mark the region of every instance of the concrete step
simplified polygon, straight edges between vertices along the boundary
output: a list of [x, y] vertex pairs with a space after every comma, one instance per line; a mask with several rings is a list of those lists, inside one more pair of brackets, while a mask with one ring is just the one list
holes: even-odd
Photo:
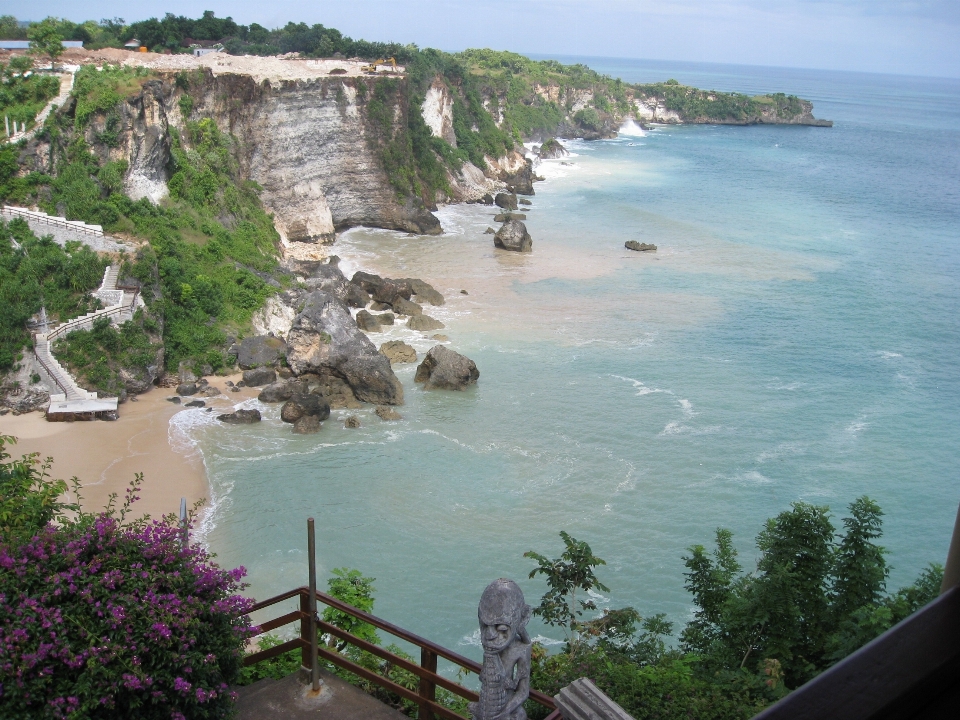
[[409, 720], [408, 716], [382, 703], [358, 688], [331, 674], [321, 670], [322, 687], [318, 696], [311, 696], [309, 684], [305, 684], [299, 672], [280, 680], [262, 680], [249, 686], [234, 689], [238, 695], [235, 707], [237, 720]]

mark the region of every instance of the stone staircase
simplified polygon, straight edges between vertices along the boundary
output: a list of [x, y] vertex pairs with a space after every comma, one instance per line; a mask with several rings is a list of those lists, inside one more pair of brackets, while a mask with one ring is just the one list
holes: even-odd
[[42, 211], [6, 205], [0, 209], [0, 217], [8, 221], [17, 218], [24, 219], [37, 236], [52, 235], [55, 242], [63, 246], [69, 241], [78, 241], [100, 252], [114, 252], [127, 251], [131, 248], [122, 242], [104, 234], [102, 226], [50, 215]]
[[59, 388], [60, 394], [51, 394], [51, 407], [57, 404], [59, 412], [64, 412], [64, 403], [82, 413], [86, 401], [96, 401], [97, 406], [107, 403], [116, 408], [117, 398], [98, 398], [97, 392], [91, 392], [81, 388], [67, 370], [63, 368], [53, 355], [52, 346], [56, 339], [63, 337], [75, 330], [90, 329], [96, 320], [107, 316], [113, 324], [121, 323], [131, 319], [136, 309], [137, 293], [117, 288], [120, 265], [111, 265], [106, 268], [101, 285], [94, 293], [107, 307], [70, 320], [45, 333], [37, 333], [35, 341], [35, 354], [40, 368], [46, 375], [51, 387]]

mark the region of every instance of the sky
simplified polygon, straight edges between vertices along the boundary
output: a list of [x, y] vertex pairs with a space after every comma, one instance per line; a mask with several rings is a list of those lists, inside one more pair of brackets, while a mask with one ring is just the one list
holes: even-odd
[[295, 2], [291, 0], [202, 0], [195, 2], [172, 0], [161, 4], [130, 0], [38, 0], [16, 8], [2, 0], [0, 13], [12, 13], [23, 19], [40, 19], [49, 15], [79, 20], [121, 17], [130, 22], [171, 12], [197, 18], [206, 8], [244, 24], [255, 22], [271, 28], [293, 21], [335, 27], [351, 37], [407, 43], [453, 51], [474, 47], [488, 47], [524, 53], [616, 57], [794, 67], [948, 77], [960, 77], [960, 0], [389, 0], [356, 0], [333, 2]]

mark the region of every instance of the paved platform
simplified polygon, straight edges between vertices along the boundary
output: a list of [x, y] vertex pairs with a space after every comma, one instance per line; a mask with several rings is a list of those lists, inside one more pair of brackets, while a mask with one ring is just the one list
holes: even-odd
[[409, 720], [408, 716], [380, 702], [358, 688], [327, 672], [321, 670], [322, 687], [319, 696], [311, 697], [309, 681], [304, 684], [302, 674], [295, 673], [281, 680], [262, 680], [252, 685], [236, 689], [238, 697], [235, 707], [237, 720], [270, 720], [274, 718], [286, 720]]

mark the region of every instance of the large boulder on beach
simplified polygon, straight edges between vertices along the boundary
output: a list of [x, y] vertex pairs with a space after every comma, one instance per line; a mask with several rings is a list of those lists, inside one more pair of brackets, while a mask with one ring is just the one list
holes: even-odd
[[268, 335], [260, 335], [246, 338], [239, 343], [237, 357], [237, 361], [241, 369], [245, 370], [274, 365], [279, 359], [285, 355], [286, 349], [284, 342], [279, 338]]
[[176, 391], [178, 395], [183, 396], [188, 396], [195, 395], [198, 391], [198, 387], [196, 383], [189, 382], [191, 383], [181, 383], [177, 386]]
[[363, 288], [347, 279], [335, 262], [319, 264], [311, 268], [311, 277], [306, 279], [305, 284], [309, 291], [320, 290], [331, 294], [338, 298], [350, 307], [363, 308], [369, 301], [369, 295]]
[[335, 375], [345, 380], [358, 400], [381, 405], [398, 405], [403, 403], [403, 387], [391, 369], [389, 362], [358, 327], [345, 304], [329, 293], [315, 291], [306, 296], [302, 311], [296, 317], [287, 338], [287, 362], [294, 374], [315, 373], [319, 375]]
[[380, 352], [386, 356], [392, 364], [416, 362], [417, 358], [416, 350], [405, 342], [397, 340], [383, 343], [380, 348]]
[[423, 361], [417, 368], [414, 381], [425, 383], [424, 388], [431, 389], [462, 390], [468, 386], [476, 383], [479, 377], [479, 372], [474, 362], [467, 357], [438, 344], [428, 351]]
[[231, 413], [218, 415], [217, 419], [222, 422], [230, 424], [252, 424], [261, 421], [261, 413], [256, 409], [241, 409]]
[[248, 387], [258, 387], [268, 385], [277, 381], [277, 373], [273, 368], [265, 367], [261, 367], [243, 371], [243, 384]]
[[433, 330], [442, 329], [446, 326], [443, 323], [427, 315], [422, 314], [411, 316], [407, 322], [407, 327], [412, 330], [424, 332]]
[[516, 194], [512, 193], [497, 193], [494, 200], [495, 204], [500, 207], [507, 210], [516, 210], [518, 207], [518, 200]]
[[412, 297], [412, 289], [408, 283], [402, 280], [396, 280], [385, 278], [369, 273], [359, 271], [354, 274], [351, 282], [359, 286], [371, 296], [375, 302], [390, 305], [398, 296], [408, 300]]
[[497, 232], [494, 237], [494, 243], [495, 247], [506, 250], [517, 252], [532, 252], [532, 239], [527, 231], [525, 224], [518, 220], [508, 219]]

